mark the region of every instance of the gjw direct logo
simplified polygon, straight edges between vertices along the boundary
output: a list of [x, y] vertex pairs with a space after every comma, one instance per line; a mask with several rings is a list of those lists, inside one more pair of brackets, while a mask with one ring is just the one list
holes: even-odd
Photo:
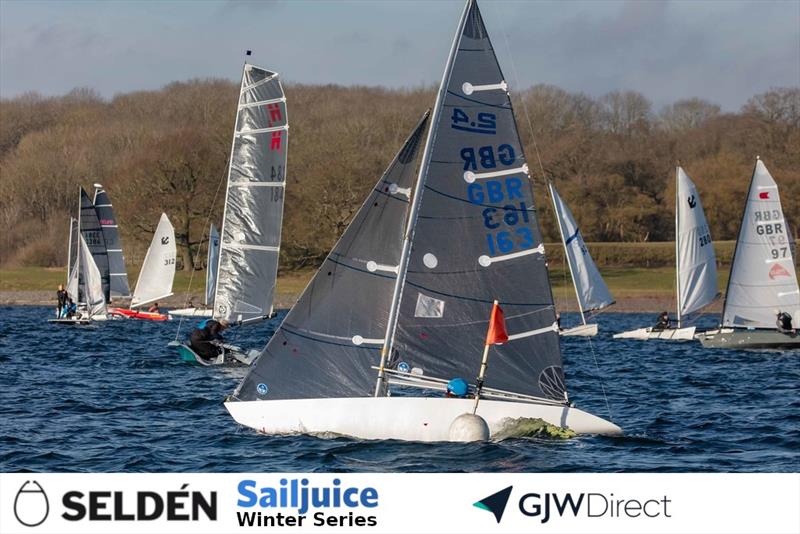
[[[598, 492], [584, 493], [536, 493], [530, 492], [521, 496], [517, 502], [519, 512], [526, 517], [538, 518], [543, 525], [554, 518], [574, 517], [597, 518], [671, 518], [669, 505], [673, 502], [667, 496], [643, 499], [619, 498], [612, 493], [607, 494]], [[474, 503], [473, 506], [492, 513], [498, 523], [500, 523], [514, 486], [509, 486]]]

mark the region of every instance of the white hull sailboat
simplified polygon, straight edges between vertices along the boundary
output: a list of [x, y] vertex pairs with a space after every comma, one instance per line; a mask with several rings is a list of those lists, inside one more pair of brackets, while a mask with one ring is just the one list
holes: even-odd
[[[344, 435], [358, 438], [427, 441], [458, 439], [449, 429], [455, 419], [471, 411], [481, 397], [477, 413], [494, 433], [508, 423], [532, 417], [580, 433], [620, 435], [620, 427], [573, 407], [567, 395], [558, 331], [542, 238], [534, 206], [532, 185], [515, 122], [507, 85], [496, 58], [476, 1], [469, 0], [461, 16], [432, 114], [418, 174], [414, 183], [415, 162], [429, 116], [423, 117], [307, 287], [225, 405], [236, 421], [265, 434], [300, 433]], [[495, 346], [491, 371], [472, 384], [466, 382], [480, 372], [488, 314], [497, 300], [503, 303], [508, 336], [504, 344]], [[467, 386], [455, 398], [444, 389], [453, 381]]]
[[587, 323], [586, 312], [598, 311], [615, 303], [606, 284], [593, 261], [572, 213], [569, 208], [557, 192], [553, 183], [548, 181], [548, 186], [565, 253], [565, 259], [569, 267], [571, 277], [577, 298], [582, 324], [571, 328], [562, 328], [559, 332], [562, 337], [571, 336], [591, 337], [597, 335], [599, 326], [595, 323]]
[[[800, 334], [797, 327], [800, 316], [800, 296], [791, 233], [784, 217], [777, 184], [762, 161], [757, 159], [749, 187], [731, 267], [731, 272], [725, 297], [720, 328], [699, 334], [698, 338], [705, 348], [762, 349], [800, 349]], [[788, 313], [793, 319], [794, 331], [781, 332], [776, 329], [778, 312]]]
[[663, 328], [647, 327], [615, 334], [614, 339], [690, 341], [695, 338], [696, 326], [683, 326], [686, 317], [703, 309], [718, 298], [716, 260], [710, 233], [699, 194], [694, 184], [679, 165], [676, 169], [676, 264], [677, 328]]

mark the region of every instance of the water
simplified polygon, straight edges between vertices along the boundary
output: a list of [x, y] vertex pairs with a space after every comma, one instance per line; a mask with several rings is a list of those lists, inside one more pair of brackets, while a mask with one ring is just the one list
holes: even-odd
[[[571, 397], [579, 407], [601, 416], [609, 416], [601, 385], [605, 387], [613, 420], [627, 432], [623, 438], [583, 436], [567, 440], [525, 438], [478, 444], [430, 444], [288, 436], [267, 437], [236, 425], [221, 404], [245, 373], [242, 369], [205, 368], [181, 362], [166, 344], [173, 339], [179, 322], [116, 321], [80, 328], [46, 324], [50, 308], [2, 307], [0, 319], [0, 471], [403, 471], [798, 471], [800, 463], [800, 352], [705, 350], [695, 343], [612, 341], [610, 333], [650, 324], [655, 314], [606, 314], [599, 317], [601, 333], [595, 339], [564, 338], [566, 374]], [[244, 330], [232, 341], [245, 347], [262, 346], [281, 318]], [[564, 313], [565, 326], [576, 319]]]

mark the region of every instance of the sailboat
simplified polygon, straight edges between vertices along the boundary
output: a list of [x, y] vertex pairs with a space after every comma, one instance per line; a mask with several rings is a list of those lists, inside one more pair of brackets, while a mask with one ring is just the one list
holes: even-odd
[[[273, 316], [273, 297], [276, 283], [283, 212], [288, 142], [288, 121], [285, 95], [278, 74], [245, 62], [243, 69], [238, 105], [227, 178], [227, 189], [216, 268], [213, 296], [213, 319], [240, 325], [261, 321]], [[181, 358], [188, 359], [186, 354], [193, 353], [188, 345], [180, 345]], [[249, 358], [240, 357], [235, 360], [249, 362]], [[194, 355], [199, 363], [202, 359]]]
[[218, 268], [219, 254], [219, 234], [213, 222], [210, 227], [207, 251], [206, 271], [204, 301], [204, 306], [200, 307], [191, 306], [184, 308], [172, 310], [168, 312], [170, 316], [211, 317], [213, 313], [213, 300]]
[[93, 204], [98, 216], [102, 230], [105, 243], [109, 267], [110, 298], [127, 298], [131, 296], [123, 251], [117, 223], [110, 197], [101, 184], [95, 182]]
[[558, 194], [553, 183], [548, 181], [549, 189], [566, 257], [577, 298], [582, 324], [575, 327], [560, 330], [560, 336], [596, 336], [599, 326], [595, 323], [587, 324], [585, 313], [602, 309], [615, 303], [599, 271], [593, 261], [570, 209]]
[[696, 326], [685, 326], [685, 318], [714, 302], [720, 295], [717, 285], [716, 259], [708, 225], [705, 216], [699, 194], [693, 182], [681, 167], [677, 165], [676, 172], [676, 264], [677, 328], [657, 329], [650, 327], [614, 334], [613, 339], [636, 339], [640, 340], [657, 339], [679, 341], [689, 341], [694, 339]]
[[[792, 247], [793, 243], [787, 222], [784, 217], [777, 185], [760, 157], [756, 162], [749, 188], [733, 258], [722, 314], [721, 326], [717, 329], [703, 333], [697, 336], [705, 348], [779, 348], [800, 349], [800, 336], [797, 332], [797, 322], [800, 318], [800, 293]], [[783, 333], [776, 330], [776, 319], [779, 312], [789, 313], [794, 320], [795, 333]]]
[[334, 433], [365, 439], [448, 440], [450, 425], [458, 415], [473, 411], [474, 399], [443, 396], [449, 378], [477, 376], [489, 314], [495, 299], [503, 303], [510, 340], [500, 347], [485, 381], [478, 413], [495, 433], [508, 419], [535, 418], [582, 433], [620, 434], [620, 427], [571, 406], [567, 395], [554, 310], [541, 235], [533, 203], [533, 193], [505, 81], [475, 0], [466, 2], [433, 110], [416, 184], [411, 185], [413, 162], [426, 120], [421, 121], [300, 298], [225, 404], [235, 421], [264, 433]]
[[[94, 205], [85, 190], [81, 186], [80, 191], [79, 232], [87, 245], [100, 274], [103, 294], [106, 303], [111, 301], [111, 290], [109, 261], [105, 237], [99, 215]], [[101, 317], [94, 317], [95, 321]]]
[[161, 321], [170, 319], [168, 315], [158, 312], [141, 311], [139, 308], [171, 296], [176, 266], [176, 249], [174, 229], [166, 214], [162, 213], [144, 260], [131, 301], [129, 308], [109, 308], [109, 313], [129, 318]]

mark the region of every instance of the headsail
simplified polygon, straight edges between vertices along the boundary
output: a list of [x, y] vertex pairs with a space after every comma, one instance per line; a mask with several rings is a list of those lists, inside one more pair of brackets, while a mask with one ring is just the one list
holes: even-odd
[[214, 318], [234, 320], [245, 319], [271, 314], [277, 272], [283, 211], [288, 135], [286, 100], [277, 74], [245, 63], [242, 79], [228, 175], [227, 193], [222, 228], [219, 268], [214, 298]]
[[214, 289], [216, 284], [216, 280], [218, 271], [219, 253], [219, 245], [220, 243], [219, 234], [213, 222], [210, 227], [209, 234], [206, 268], [206, 283], [205, 304], [208, 306], [213, 306]]
[[110, 297], [130, 297], [130, 290], [121, 241], [119, 235], [117, 222], [110, 198], [100, 184], [94, 184], [95, 189], [93, 202], [101, 225], [108, 256], [110, 283]]
[[237, 400], [369, 396], [374, 388], [375, 372], [370, 367], [378, 363], [380, 347], [383, 343], [392, 294], [396, 279], [417, 154], [427, 121], [427, 113], [387, 169], [282, 324], [234, 395]]
[[83, 293], [85, 297], [86, 309], [89, 317], [93, 317], [106, 314], [106, 302], [103, 286], [102, 275], [96, 263], [89, 247], [83, 235], [80, 235], [80, 258], [79, 262], [81, 271], [81, 277], [83, 281]]
[[[102, 282], [102, 288], [106, 303], [110, 301], [110, 286], [109, 265], [105, 239], [97, 211], [86, 192], [83, 188], [80, 188], [80, 232], [88, 247], [99, 271]], [[83, 268], [80, 273], [83, 274]]]
[[751, 181], [733, 259], [722, 318], [723, 326], [775, 328], [776, 311], [786, 311], [796, 318], [800, 317], [800, 291], [788, 236], [787, 225], [784, 218], [777, 186], [763, 162], [759, 159], [756, 164]]
[[77, 219], [70, 217], [70, 233], [68, 249], [67, 282], [66, 289], [72, 301], [79, 302], [79, 265], [78, 258], [81, 248], [79, 236], [79, 228]]
[[677, 167], [676, 211], [676, 245], [678, 277], [677, 276], [678, 312], [679, 325], [682, 318], [701, 309], [716, 300], [719, 295], [717, 284], [716, 259], [708, 225], [704, 213], [702, 202], [694, 184], [682, 168]]
[[549, 187], [567, 260], [574, 284], [582, 317], [584, 312], [604, 308], [614, 303], [614, 299], [590, 255], [576, 222], [570, 209], [558, 194], [552, 182], [550, 182]]
[[494, 299], [501, 301], [511, 341], [499, 347], [486, 382], [486, 387], [563, 402], [567, 399], [554, 309], [541, 234], [535, 212], [532, 186], [505, 82], [477, 4], [473, 0], [468, 3], [458, 29], [437, 102], [420, 174], [424, 188], [401, 302], [392, 358], [401, 360], [431, 377], [442, 379], [475, 377], [478, 371], [486, 327]]
[[172, 295], [172, 289], [176, 265], [176, 249], [174, 229], [166, 214], [162, 213], [152, 240], [145, 257], [131, 302], [131, 307], [139, 307], [154, 302]]

